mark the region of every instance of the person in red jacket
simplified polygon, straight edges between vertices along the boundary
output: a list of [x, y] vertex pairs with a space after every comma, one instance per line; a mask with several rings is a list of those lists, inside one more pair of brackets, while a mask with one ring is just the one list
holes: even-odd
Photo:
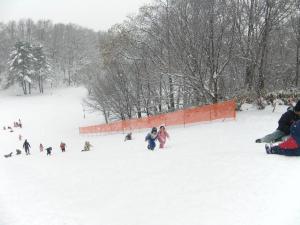
[[66, 144], [63, 142], [61, 142], [60, 145], [61, 151], [64, 152], [65, 152], [65, 150]]
[[158, 132], [157, 138], [160, 144], [159, 148], [164, 148], [165, 142], [166, 144], [166, 139], [169, 138], [169, 135], [164, 126], [160, 126], [160, 128]]
[[274, 146], [267, 144], [265, 145], [266, 153], [269, 154], [276, 154], [290, 156], [300, 156], [300, 120], [299, 120], [293, 124], [290, 129], [291, 136], [285, 141], [278, 145]]

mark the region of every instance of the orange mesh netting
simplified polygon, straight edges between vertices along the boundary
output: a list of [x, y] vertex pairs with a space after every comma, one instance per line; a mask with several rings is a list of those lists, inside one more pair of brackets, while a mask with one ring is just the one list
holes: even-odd
[[179, 125], [201, 122], [210, 121], [219, 119], [234, 118], [234, 120], [236, 116], [235, 107], [236, 109], [235, 101], [228, 101], [211, 105], [207, 105], [193, 108], [186, 109], [174, 112], [158, 115], [137, 119], [133, 119], [122, 121], [113, 122], [108, 124], [104, 124], [84, 127], [80, 127], [79, 130], [80, 134], [88, 134], [103, 133], [116, 132], [128, 130], [134, 130], [146, 128], [156, 127], [162, 124], [166, 126]]

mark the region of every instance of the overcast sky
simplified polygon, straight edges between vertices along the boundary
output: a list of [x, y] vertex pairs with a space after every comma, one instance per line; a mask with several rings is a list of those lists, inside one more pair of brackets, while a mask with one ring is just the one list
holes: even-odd
[[129, 15], [136, 14], [140, 6], [152, 2], [152, 0], [0, 0], [0, 22], [7, 22], [10, 20], [18, 20], [22, 18], [30, 18], [36, 21], [39, 19], [49, 19], [56, 23], [60, 22], [63, 23], [74, 23], [85, 27], [94, 29], [96, 31], [101, 30], [105, 30], [112, 26], [113, 24], [120, 23]]

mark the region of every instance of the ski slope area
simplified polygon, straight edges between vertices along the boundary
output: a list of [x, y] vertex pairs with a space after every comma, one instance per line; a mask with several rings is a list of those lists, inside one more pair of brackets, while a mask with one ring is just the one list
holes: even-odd
[[[40, 96], [18, 96], [10, 92], [0, 92], [0, 129], [0, 225], [268, 225], [300, 225], [300, 203], [298, 195], [300, 188], [300, 158], [265, 154], [264, 145], [254, 143], [254, 140], [276, 129], [277, 121], [287, 107], [280, 106], [273, 114], [271, 108], [261, 111], [252, 109], [237, 113], [237, 120], [219, 121], [181, 127], [166, 127], [172, 139], [167, 141], [166, 149], [152, 151], [146, 150], [145, 136], [148, 130], [133, 132], [134, 140], [124, 142], [124, 134], [89, 136], [79, 136], [78, 127], [82, 125], [103, 123], [101, 115], [94, 113], [87, 114], [83, 119], [82, 99], [87, 95], [83, 88], [70, 88], [60, 90]], [[26, 156], [22, 149], [22, 155], [14, 155], [10, 159], [2, 156], [21, 148], [25, 137], [32, 145], [31, 156]], [[23, 129], [17, 128], [12, 133], [2, 130], [3, 126], [11, 125], [20, 118], [23, 124]], [[47, 157], [45, 152], [39, 152], [39, 143], [43, 143], [45, 147], [53, 146], [53, 154]], [[94, 148], [89, 152], [81, 152], [85, 140], [90, 141]], [[59, 145], [62, 140], [67, 144], [65, 153], [60, 152]], [[19, 133], [23, 136], [23, 141], [18, 140]]]

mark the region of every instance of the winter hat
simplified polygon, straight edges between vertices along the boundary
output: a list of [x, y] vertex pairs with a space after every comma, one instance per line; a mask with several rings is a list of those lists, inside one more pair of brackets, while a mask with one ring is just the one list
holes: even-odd
[[151, 133], [157, 132], [157, 128], [155, 127], [153, 127], [151, 131]]
[[300, 112], [300, 99], [295, 106], [294, 109], [295, 112]]

